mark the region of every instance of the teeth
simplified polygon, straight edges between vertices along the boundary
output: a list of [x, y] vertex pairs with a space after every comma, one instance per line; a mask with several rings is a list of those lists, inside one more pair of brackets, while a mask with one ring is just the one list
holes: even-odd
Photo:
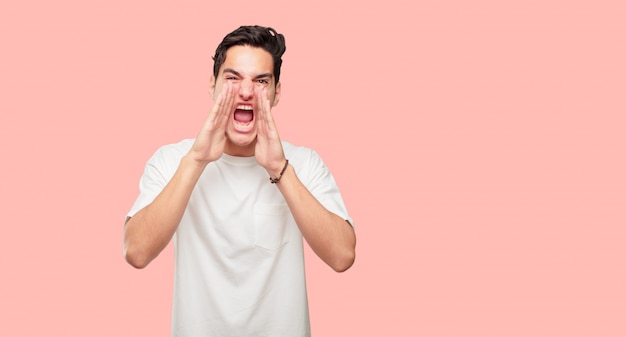
[[246, 110], [253, 111], [252, 106], [246, 105], [240, 105], [235, 108], [237, 109], [242, 110]]

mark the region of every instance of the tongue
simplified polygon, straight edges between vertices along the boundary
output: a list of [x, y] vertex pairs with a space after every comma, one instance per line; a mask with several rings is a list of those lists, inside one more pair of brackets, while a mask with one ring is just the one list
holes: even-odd
[[235, 110], [234, 115], [234, 119], [239, 122], [245, 123], [249, 122], [253, 119], [253, 115], [252, 111], [246, 110]]

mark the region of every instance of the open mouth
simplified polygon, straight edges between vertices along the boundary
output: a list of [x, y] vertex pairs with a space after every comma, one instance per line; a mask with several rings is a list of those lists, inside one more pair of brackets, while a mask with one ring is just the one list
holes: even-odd
[[234, 115], [234, 120], [239, 124], [244, 125], [248, 125], [253, 121], [254, 117], [253, 109], [252, 106], [246, 105], [240, 105], [238, 106], [237, 106], [233, 115]]
[[233, 124], [234, 130], [243, 133], [247, 133], [251, 132], [254, 128], [254, 113], [252, 105], [238, 105], [235, 110], [233, 114]]

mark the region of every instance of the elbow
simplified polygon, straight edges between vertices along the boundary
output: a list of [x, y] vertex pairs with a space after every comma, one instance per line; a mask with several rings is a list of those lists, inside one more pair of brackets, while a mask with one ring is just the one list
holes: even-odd
[[150, 259], [147, 258], [146, 254], [142, 254], [139, 250], [133, 248], [126, 245], [124, 251], [124, 255], [126, 262], [136, 269], [143, 269], [150, 263]]
[[126, 260], [128, 264], [137, 269], [143, 269], [149, 264], [144, 261], [131, 256], [126, 255]]
[[347, 271], [354, 263], [355, 259], [355, 253], [354, 249], [352, 249], [347, 251], [330, 264], [330, 266], [335, 272], [340, 273]]
[[129, 230], [129, 226], [128, 222], [133, 218], [127, 218], [123, 234], [123, 251], [124, 257], [127, 263], [133, 267], [137, 269], [142, 269], [146, 267], [152, 260], [147, 253], [146, 249], [144, 245], [142, 245], [142, 241], [137, 239], [137, 235], [133, 235], [133, 232]]
[[337, 253], [334, 260], [329, 265], [335, 272], [340, 273], [344, 272], [351, 268], [355, 261], [356, 238], [353, 231], [352, 231], [348, 241], [346, 243]]

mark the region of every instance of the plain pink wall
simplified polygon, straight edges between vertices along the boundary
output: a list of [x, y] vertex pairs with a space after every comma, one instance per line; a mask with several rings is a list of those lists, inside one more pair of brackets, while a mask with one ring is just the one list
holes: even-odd
[[224, 35], [242, 24], [270, 25], [286, 35], [287, 47], [282, 75], [283, 97], [274, 111], [282, 138], [317, 149], [336, 176], [358, 231], [357, 263], [346, 274], [336, 274], [307, 252], [307, 274], [314, 336], [626, 336], [626, 177], [626, 27], [623, 1], [431, 1], [409, 5], [410, 1], [223, 2], [205, 1], [4, 1], [0, 7], [0, 173], [0, 220], [1, 226], [0, 334], [4, 336], [169, 336], [172, 282], [172, 247], [145, 270], [135, 271], [122, 260], [122, 220], [136, 196], [138, 180], [146, 160], [158, 146], [195, 135], [212, 102], [206, 94], [214, 49]]

